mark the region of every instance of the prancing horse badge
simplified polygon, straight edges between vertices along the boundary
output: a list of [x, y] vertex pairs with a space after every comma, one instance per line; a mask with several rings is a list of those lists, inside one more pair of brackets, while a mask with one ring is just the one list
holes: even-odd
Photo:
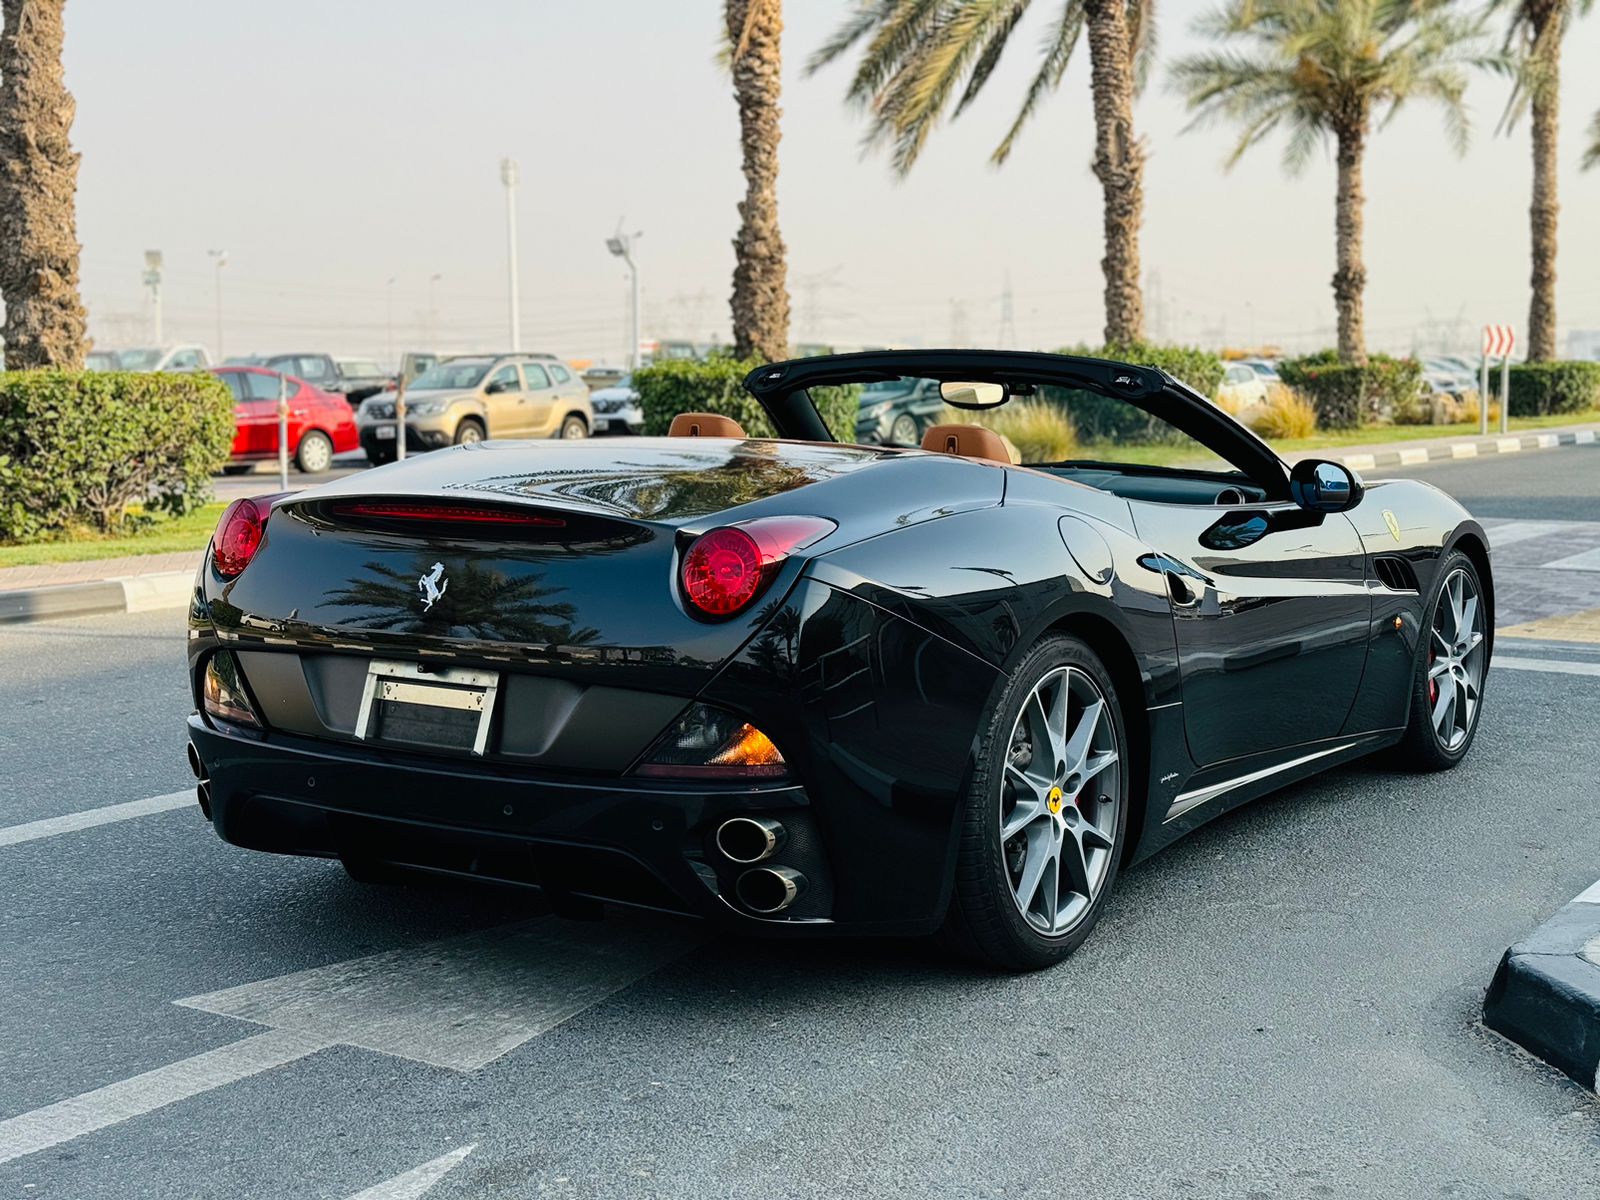
[[1401, 529], [1398, 520], [1392, 511], [1386, 509], [1381, 512], [1390, 533], [1397, 543], [1402, 541]]
[[433, 565], [430, 573], [421, 577], [418, 586], [423, 595], [423, 611], [429, 611], [433, 605], [447, 590], [449, 580], [443, 579], [443, 563], [437, 562]]

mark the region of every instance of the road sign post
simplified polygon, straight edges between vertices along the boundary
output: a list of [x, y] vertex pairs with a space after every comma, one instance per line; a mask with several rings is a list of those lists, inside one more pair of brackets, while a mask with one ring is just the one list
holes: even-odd
[[278, 419], [278, 454], [280, 473], [280, 490], [288, 491], [288, 462], [289, 456], [288, 419], [289, 411], [287, 387], [287, 376], [280, 371], [279, 376], [280, 380], [279, 397], [277, 409]]
[[396, 460], [404, 460], [406, 453], [406, 401], [405, 396], [407, 383], [403, 369], [397, 383], [395, 409]]
[[1507, 433], [1509, 414], [1509, 374], [1510, 358], [1515, 346], [1514, 328], [1509, 325], [1485, 325], [1482, 331], [1480, 374], [1480, 435], [1489, 433], [1488, 416], [1490, 397], [1488, 390], [1490, 365], [1492, 358], [1501, 358], [1500, 403], [1500, 433]]

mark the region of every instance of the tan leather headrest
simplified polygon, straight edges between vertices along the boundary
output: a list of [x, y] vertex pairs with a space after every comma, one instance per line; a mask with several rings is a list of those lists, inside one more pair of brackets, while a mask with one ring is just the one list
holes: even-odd
[[1000, 435], [982, 426], [955, 424], [941, 424], [930, 427], [924, 435], [921, 447], [925, 450], [1011, 465], [1012, 458], [1005, 442]]
[[746, 434], [742, 427], [733, 419], [717, 414], [693, 412], [677, 414], [673, 419], [667, 435], [673, 437], [711, 437], [744, 438]]

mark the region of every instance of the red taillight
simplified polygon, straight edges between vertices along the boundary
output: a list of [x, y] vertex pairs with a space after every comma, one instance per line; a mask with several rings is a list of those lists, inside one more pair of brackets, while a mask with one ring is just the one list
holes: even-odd
[[238, 576], [248, 565], [262, 542], [266, 522], [270, 512], [270, 503], [247, 498], [233, 501], [224, 512], [213, 538], [213, 562], [218, 573], [229, 578]]
[[565, 527], [565, 521], [551, 517], [486, 506], [442, 504], [423, 502], [360, 501], [336, 504], [332, 509], [336, 516], [402, 521], [429, 521], [446, 523], [558, 528]]
[[836, 527], [833, 521], [815, 517], [773, 517], [711, 530], [691, 543], [683, 559], [680, 581], [689, 604], [702, 614], [715, 617], [731, 616], [748, 606], [762, 590], [780, 563], [795, 549], [814, 542]]

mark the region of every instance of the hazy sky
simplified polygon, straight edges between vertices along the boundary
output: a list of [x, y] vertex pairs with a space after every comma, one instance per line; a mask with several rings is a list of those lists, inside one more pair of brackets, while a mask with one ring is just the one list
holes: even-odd
[[[626, 276], [602, 245], [622, 216], [641, 239], [645, 336], [725, 337], [739, 173], [736, 107], [717, 62], [719, 0], [306, 0], [69, 0], [66, 73], [78, 102], [79, 226], [91, 330], [104, 347], [148, 341], [150, 308], [140, 280], [145, 249], [165, 252], [166, 337], [215, 344], [212, 248], [230, 251], [223, 279], [226, 353], [318, 348], [340, 353], [387, 353], [392, 299], [394, 348], [507, 345], [503, 154], [519, 159], [524, 346], [615, 362], [626, 349]], [[861, 119], [843, 106], [844, 64], [804, 79], [802, 63], [849, 9], [848, 0], [788, 0], [780, 214], [788, 245], [795, 339], [840, 344], [995, 344], [1009, 278], [1017, 346], [1044, 348], [1100, 337], [1100, 193], [1093, 176], [1086, 47], [1004, 169], [986, 163], [1035, 67], [1035, 47], [1056, 4], [1044, 1], [1020, 30], [981, 102], [934, 138], [909, 180], [895, 183], [882, 157], [861, 157]], [[1287, 180], [1274, 143], [1224, 173], [1231, 134], [1220, 128], [1181, 133], [1187, 115], [1160, 72], [1136, 110], [1149, 150], [1143, 247], [1151, 335], [1169, 339], [1318, 345], [1332, 342], [1333, 171], [1327, 156]], [[1367, 160], [1367, 324], [1373, 346], [1408, 350], [1417, 336], [1473, 342], [1483, 320], [1527, 320], [1528, 134], [1494, 135], [1507, 84], [1485, 76], [1472, 84], [1473, 145], [1463, 160], [1448, 150], [1437, 113], [1419, 105], [1377, 137]], [[1578, 173], [1583, 131], [1600, 102], [1600, 13], [1580, 23], [1566, 44], [1559, 307], [1561, 329], [1600, 329], [1600, 170]], [[1162, 60], [1187, 52], [1197, 4], [1167, 0], [1160, 6]]]

